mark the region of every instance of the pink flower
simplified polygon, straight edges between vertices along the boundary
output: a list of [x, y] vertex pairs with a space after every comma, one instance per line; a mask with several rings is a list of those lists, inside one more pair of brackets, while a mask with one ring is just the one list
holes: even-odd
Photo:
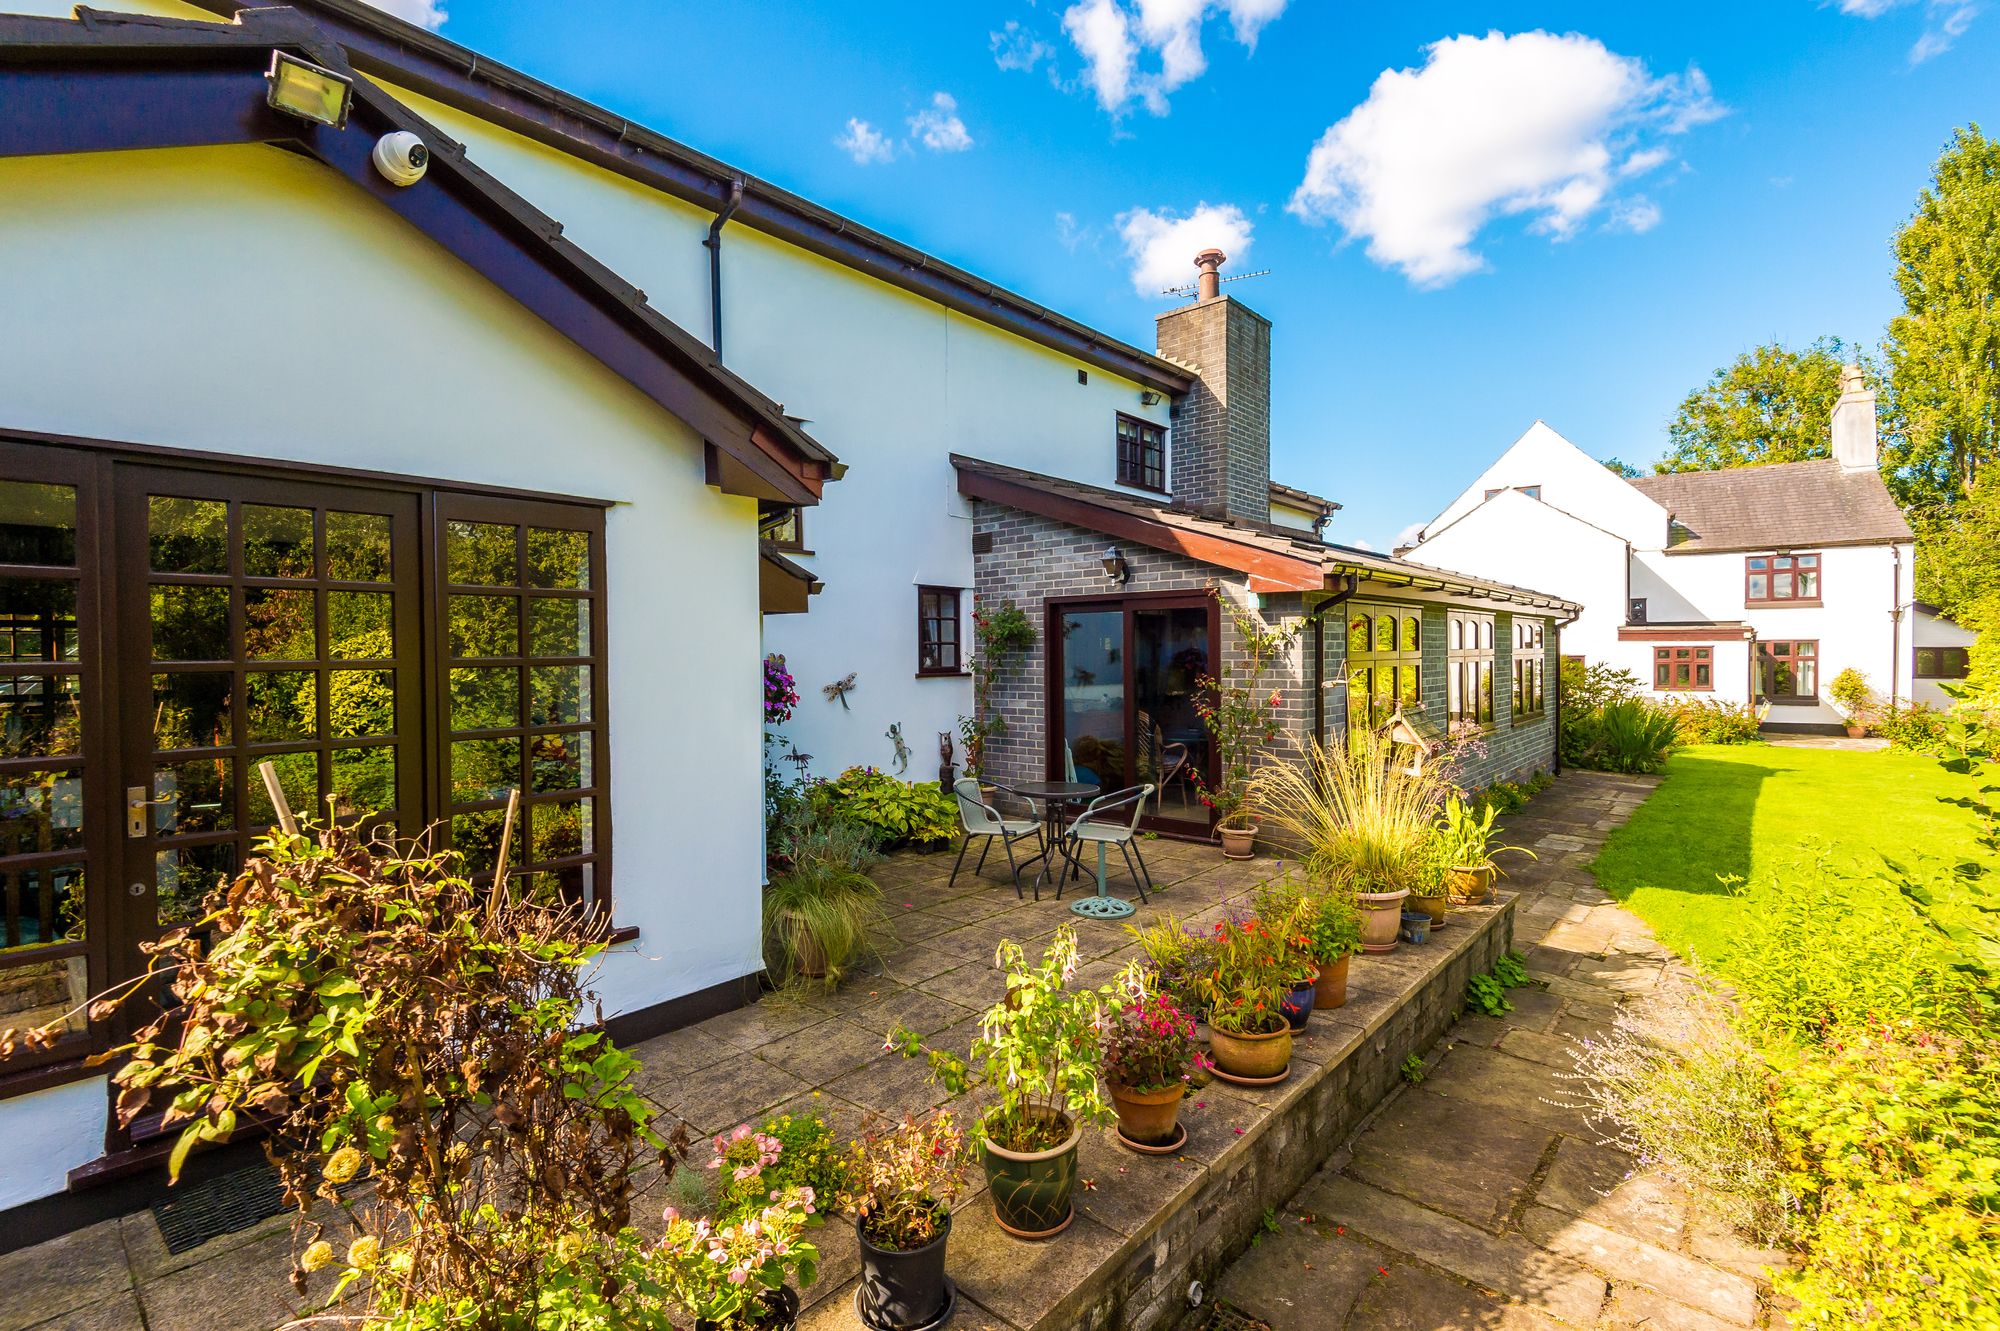
[[670, 1225], [676, 1222], [679, 1218], [679, 1214], [676, 1207], [669, 1206], [664, 1209], [662, 1214], [664, 1222]]
[[731, 1269], [727, 1277], [730, 1283], [741, 1286], [748, 1280], [748, 1272], [741, 1268]]

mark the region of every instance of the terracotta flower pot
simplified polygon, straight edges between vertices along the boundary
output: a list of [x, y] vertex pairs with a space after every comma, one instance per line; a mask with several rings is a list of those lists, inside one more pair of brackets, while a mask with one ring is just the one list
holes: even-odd
[[1254, 857], [1254, 845], [1259, 830], [1255, 825], [1247, 828], [1218, 827], [1224, 857], [1235, 860], [1246, 860]]
[[1240, 1034], [1210, 1029], [1210, 1051], [1219, 1070], [1232, 1076], [1254, 1079], [1275, 1078], [1288, 1070], [1293, 1036], [1288, 1024], [1273, 1032], [1261, 1034]]
[[1015, 1152], [997, 1145], [982, 1133], [981, 1156], [996, 1220], [1008, 1232], [1022, 1238], [1049, 1238], [1067, 1227], [1075, 1216], [1071, 1201], [1076, 1178], [1076, 1156], [1082, 1128], [1065, 1115], [1058, 1120], [1068, 1135], [1058, 1146], [1035, 1152]]
[[[778, 1289], [766, 1291], [760, 1297], [766, 1311], [757, 1318], [738, 1319], [742, 1324], [760, 1331], [791, 1331], [796, 1325], [800, 1309], [799, 1294], [788, 1286], [782, 1286]], [[697, 1319], [694, 1325], [697, 1331], [717, 1331], [720, 1324], [704, 1319]]]
[[1845, 726], [1846, 735], [1850, 738], [1860, 738], [1865, 737], [1867, 729], [1865, 725], [1849, 724]]
[[1455, 866], [1447, 870], [1446, 883], [1448, 896], [1457, 904], [1482, 904], [1490, 899], [1495, 870], [1491, 864], [1476, 866]]
[[1407, 889], [1399, 889], [1393, 892], [1381, 893], [1356, 892], [1355, 899], [1360, 919], [1362, 952], [1376, 954], [1385, 953], [1395, 948], [1401, 924], [1402, 903], [1408, 895]]
[[1334, 960], [1328, 961], [1323, 960], [1318, 963], [1318, 978], [1315, 985], [1315, 1008], [1319, 1010], [1330, 1010], [1342, 1007], [1347, 1000], [1347, 984], [1350, 956], [1344, 954]]
[[856, 1305], [865, 1326], [893, 1331], [926, 1326], [936, 1321], [945, 1309], [949, 1294], [945, 1276], [945, 1257], [951, 1222], [948, 1213], [937, 1237], [923, 1248], [908, 1250], [881, 1247], [870, 1241], [864, 1223], [856, 1221], [862, 1267]]
[[1130, 1141], [1145, 1146], [1171, 1141], [1175, 1133], [1178, 1109], [1186, 1091], [1185, 1084], [1176, 1084], [1162, 1090], [1144, 1092], [1113, 1084], [1109, 1089], [1118, 1117], [1120, 1133]]
[[1419, 911], [1429, 916], [1433, 929], [1444, 924], [1448, 908], [1448, 899], [1445, 890], [1441, 888], [1434, 893], [1413, 893], [1406, 902], [1406, 910]]

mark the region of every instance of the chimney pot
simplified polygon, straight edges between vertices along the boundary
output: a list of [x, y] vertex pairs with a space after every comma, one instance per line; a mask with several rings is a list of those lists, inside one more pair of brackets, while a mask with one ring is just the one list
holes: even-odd
[[1194, 261], [1198, 271], [1198, 297], [1204, 301], [1215, 299], [1219, 294], [1219, 269], [1226, 261], [1226, 255], [1218, 248], [1210, 247], [1198, 253]]

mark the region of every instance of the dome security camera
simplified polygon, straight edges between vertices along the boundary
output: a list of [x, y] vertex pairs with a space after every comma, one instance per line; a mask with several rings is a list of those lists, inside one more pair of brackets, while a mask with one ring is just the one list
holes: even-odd
[[405, 187], [417, 183], [426, 173], [430, 151], [418, 135], [409, 131], [397, 131], [385, 135], [376, 142], [372, 151], [372, 161], [378, 172], [392, 184]]

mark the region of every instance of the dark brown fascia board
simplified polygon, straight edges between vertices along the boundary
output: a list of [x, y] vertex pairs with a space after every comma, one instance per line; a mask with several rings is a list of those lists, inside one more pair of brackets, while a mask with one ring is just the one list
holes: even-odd
[[[723, 207], [736, 180], [744, 185], [743, 201], [731, 219], [891, 285], [1101, 369], [1178, 397], [1189, 391], [1194, 380], [1187, 371], [775, 186], [570, 94], [355, 0], [299, 0], [298, 8], [308, 12], [341, 45], [356, 68], [714, 213]], [[237, 0], [189, 0], [225, 18], [250, 7]]]
[[1088, 530], [1124, 539], [1248, 575], [1256, 591], [1315, 591], [1324, 589], [1325, 577], [1320, 560], [1292, 557], [1228, 538], [1199, 532], [1071, 495], [1057, 494], [972, 467], [957, 465], [958, 489], [966, 497], [998, 503]]
[[[832, 454], [784, 417], [781, 408], [718, 364], [709, 350], [645, 303], [644, 295], [560, 234], [562, 227], [465, 158], [462, 148], [365, 78], [356, 78], [350, 130], [337, 131], [280, 116], [264, 102], [265, 53], [280, 47], [344, 72], [343, 51], [294, 8], [244, 10], [234, 24], [129, 17], [80, 8], [75, 20], [0, 15], [1, 156], [258, 142], [296, 148], [332, 168], [419, 229], [731, 457], [740, 494], [812, 505], [837, 464]], [[382, 179], [369, 161], [375, 137], [399, 128], [417, 133], [432, 151], [433, 173], [418, 187], [399, 188]]]

